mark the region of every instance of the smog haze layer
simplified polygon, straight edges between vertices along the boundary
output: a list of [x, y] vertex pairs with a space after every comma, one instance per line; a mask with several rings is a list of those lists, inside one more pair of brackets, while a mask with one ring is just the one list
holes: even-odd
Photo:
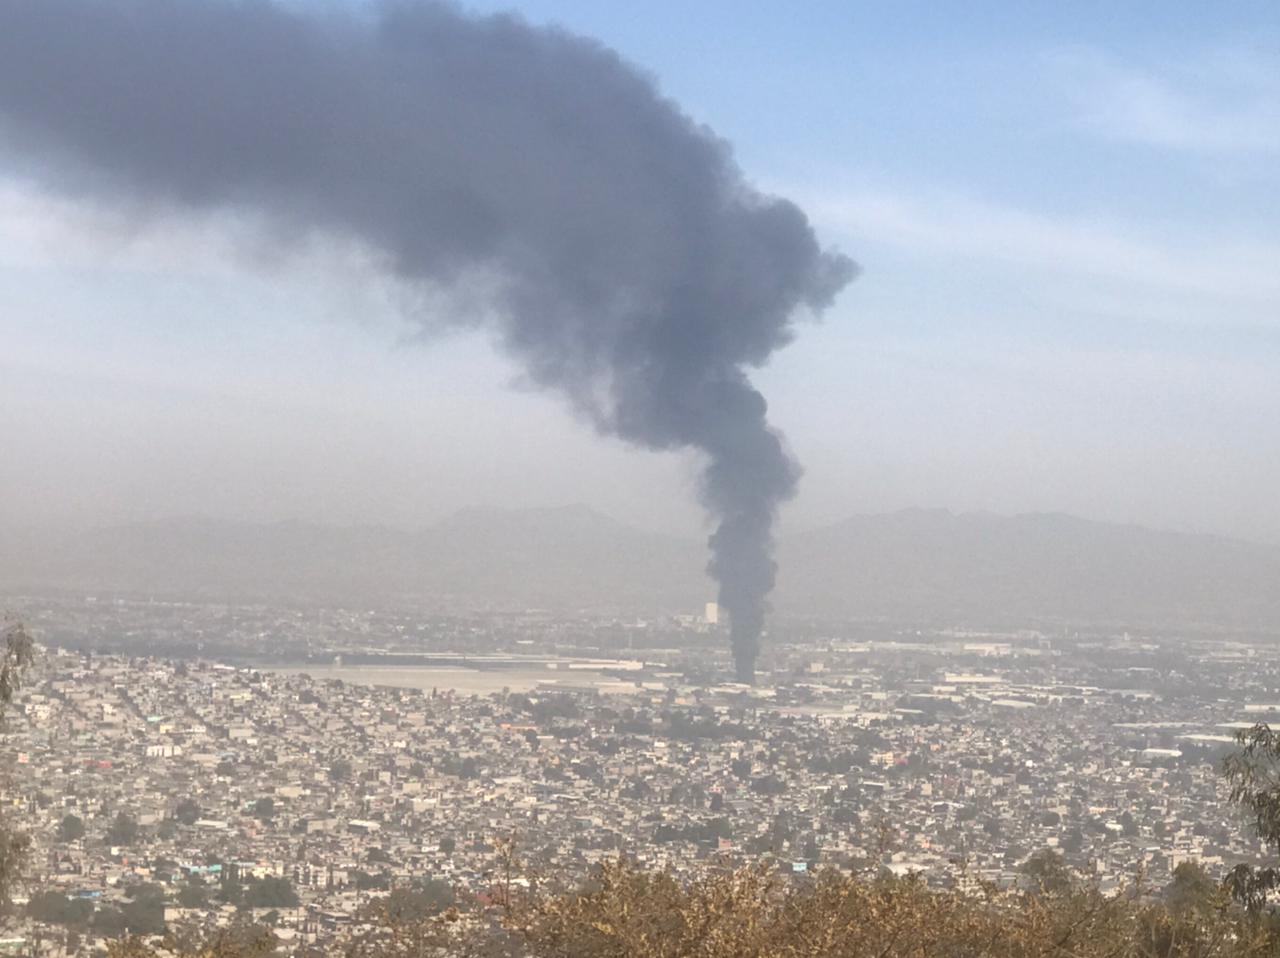
[[[824, 244], [854, 252], [865, 271], [817, 324], [752, 376], [805, 472], [801, 494], [782, 510], [782, 529], [800, 531], [857, 515], [924, 505], [1007, 514], [1042, 511], [1274, 542], [1280, 539], [1274, 492], [1280, 478], [1276, 247], [1276, 10], [1174, 10], [1152, 31], [1147, 7], [1099, 18], [1056, 11], [977, 10], [922, 17], [912, 10], [813, 4], [788, 16], [722, 3], [652, 6], [644, 18], [563, 2], [519, 4], [526, 20], [595, 38], [650, 74], [662, 94], [732, 143], [738, 163], [760, 190], [797, 199]], [[239, 211], [191, 217], [117, 196], [104, 204], [101, 182], [79, 176], [50, 185], [16, 136], [5, 143], [0, 191], [0, 435], [0, 527], [75, 530], [173, 516], [427, 526], [465, 507], [539, 507], [581, 502], [642, 529], [684, 536], [710, 533], [697, 502], [699, 463], [685, 453], [644, 453], [592, 435], [556, 396], [530, 389], [526, 373], [485, 335], [456, 327], [456, 300], [387, 282], [367, 249], [324, 235], [280, 235]], [[416, 315], [439, 321], [424, 336]]]

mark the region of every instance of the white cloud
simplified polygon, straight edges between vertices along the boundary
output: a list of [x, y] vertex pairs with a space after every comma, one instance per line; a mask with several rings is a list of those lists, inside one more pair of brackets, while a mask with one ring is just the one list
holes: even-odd
[[1134, 318], [1185, 323], [1272, 326], [1280, 323], [1280, 245], [1251, 239], [1188, 241], [1180, 238], [1148, 235], [1127, 225], [1096, 218], [1057, 217], [951, 195], [915, 196], [884, 192], [861, 192], [810, 200], [806, 205], [821, 226], [847, 238], [855, 250], [877, 242], [926, 257], [943, 266], [948, 259], [1020, 268], [1028, 281], [1057, 277], [1069, 282], [1071, 297], [1094, 313], [1106, 302], [1123, 311], [1136, 310]]
[[1077, 49], [1055, 53], [1048, 58], [1051, 75], [1075, 109], [1075, 121], [1108, 137], [1163, 148], [1205, 154], [1272, 154], [1280, 152], [1280, 61], [1265, 62], [1244, 50], [1191, 59], [1156, 72], [1120, 61], [1099, 51]]

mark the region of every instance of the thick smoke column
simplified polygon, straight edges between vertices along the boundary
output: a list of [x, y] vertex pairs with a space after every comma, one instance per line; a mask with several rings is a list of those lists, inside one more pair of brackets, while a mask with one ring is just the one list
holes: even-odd
[[700, 496], [717, 523], [709, 566], [729, 616], [738, 675], [750, 681], [774, 570], [771, 529], [777, 506], [794, 494], [799, 471], [766, 419], [766, 404], [745, 374], [789, 341], [795, 311], [824, 309], [856, 272], [851, 260], [821, 250], [803, 213], [789, 201], [760, 195], [744, 181], [725, 144], [658, 95], [651, 81], [596, 42], [503, 16], [475, 19], [447, 6], [395, 3], [340, 15], [256, 0], [0, 0], [0, 123], [4, 154], [43, 174], [51, 185], [168, 209], [242, 211], [272, 220], [284, 234], [334, 233], [358, 239], [404, 283], [441, 286], [482, 277], [491, 289], [489, 323], [538, 384], [563, 392], [599, 431], [652, 449], [696, 448], [709, 457]]

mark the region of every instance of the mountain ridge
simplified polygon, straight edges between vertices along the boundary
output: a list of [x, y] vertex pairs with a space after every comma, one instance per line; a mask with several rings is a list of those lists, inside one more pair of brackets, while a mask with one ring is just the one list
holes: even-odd
[[[644, 532], [580, 504], [532, 509], [470, 508], [415, 531], [375, 525], [340, 526], [296, 520], [262, 523], [191, 516], [112, 525], [44, 544], [0, 551], [0, 590], [68, 589], [150, 594], [353, 601], [362, 599], [430, 601], [476, 608], [535, 607], [657, 612], [699, 608], [715, 591], [705, 574], [705, 547], [697, 540]], [[956, 513], [943, 509], [911, 509], [857, 516], [781, 537], [776, 608], [787, 615], [920, 620], [1061, 620], [1280, 629], [1280, 547], [1210, 534], [1177, 532], [1102, 522], [1062, 513]]]

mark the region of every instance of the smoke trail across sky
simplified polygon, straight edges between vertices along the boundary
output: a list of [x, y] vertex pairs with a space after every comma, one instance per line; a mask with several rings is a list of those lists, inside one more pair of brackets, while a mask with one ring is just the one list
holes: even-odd
[[696, 448], [707, 456], [700, 497], [715, 521], [709, 568], [728, 614], [738, 675], [750, 680], [774, 570], [771, 529], [777, 507], [795, 492], [798, 473], [746, 372], [789, 341], [797, 309], [823, 310], [856, 272], [850, 259], [821, 249], [803, 213], [789, 201], [760, 195], [744, 181], [725, 144], [658, 94], [650, 80], [597, 42], [505, 16], [477, 18], [440, 4], [388, 3], [361, 10], [312, 12], [260, 0], [0, 0], [0, 150], [55, 185], [147, 208], [242, 211], [269, 219], [282, 235], [338, 234], [361, 242], [398, 281], [446, 289], [483, 280], [489, 309], [467, 315], [490, 326], [536, 384], [559, 391], [600, 431], [652, 449]]

